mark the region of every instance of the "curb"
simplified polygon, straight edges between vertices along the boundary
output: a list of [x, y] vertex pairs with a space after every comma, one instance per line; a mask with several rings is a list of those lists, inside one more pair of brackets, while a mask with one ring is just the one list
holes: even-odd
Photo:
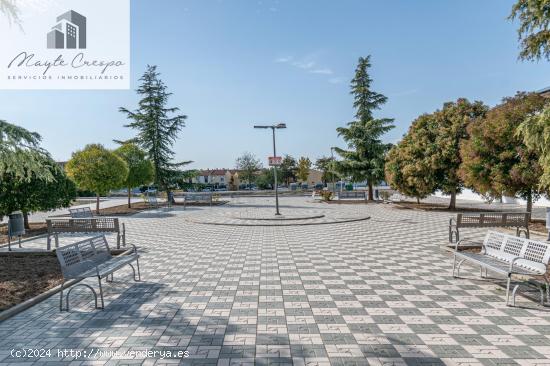
[[366, 215], [365, 217], [342, 219], [338, 221], [324, 222], [307, 222], [291, 223], [293, 222], [285, 223], [270, 224], [252, 223], [234, 223], [212, 222], [193, 220], [186, 217], [186, 221], [198, 224], [208, 225], [223, 226], [236, 226], [246, 227], [244, 226], [253, 227], [273, 227], [296, 226], [300, 226], [323, 225], [328, 225], [346, 223], [362, 221], [368, 220], [372, 217]]
[[[0, 312], [0, 322], [12, 317], [37, 304], [57, 293], [61, 290], [61, 285], [59, 285], [47, 291], [27, 300], [8, 309]], [[80, 279], [74, 279], [65, 283], [64, 286], [65, 289], [81, 281]]]

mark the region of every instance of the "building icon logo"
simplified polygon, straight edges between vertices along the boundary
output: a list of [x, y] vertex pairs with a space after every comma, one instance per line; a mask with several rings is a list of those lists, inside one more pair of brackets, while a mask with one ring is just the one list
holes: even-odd
[[47, 35], [47, 49], [86, 49], [86, 17], [73, 10], [70, 10], [57, 17], [56, 21], [58, 22]]

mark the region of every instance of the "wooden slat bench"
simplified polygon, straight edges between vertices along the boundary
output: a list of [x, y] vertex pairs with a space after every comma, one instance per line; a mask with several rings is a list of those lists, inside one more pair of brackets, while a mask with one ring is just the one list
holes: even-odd
[[527, 212], [479, 212], [477, 213], [458, 213], [456, 219], [452, 217], [449, 221], [449, 242], [452, 243], [460, 240], [459, 229], [462, 228], [483, 228], [506, 227], [516, 227], [516, 235], [519, 236], [523, 232], [528, 239], [529, 237], [529, 228], [530, 214]]
[[[517, 275], [525, 277], [542, 276], [546, 284], [546, 293], [548, 301], [550, 302], [550, 282], [546, 274], [548, 265], [550, 261], [550, 244], [493, 231], [489, 231], [486, 236], [482, 244], [482, 249], [480, 253], [475, 253], [464, 251], [458, 251], [460, 245], [464, 243], [464, 239], [457, 242], [455, 246], [452, 277], [458, 277], [461, 264], [466, 261], [475, 266], [480, 266], [482, 278], [484, 268], [486, 272], [485, 277], [488, 270], [495, 273], [507, 276], [506, 305], [509, 305], [509, 299], [510, 287], [512, 276]], [[515, 295], [519, 285], [516, 285], [512, 293], [513, 306], [515, 302]], [[540, 285], [541, 297], [541, 304], [544, 304], [544, 291]]]
[[[69, 310], [69, 297], [71, 290], [77, 286], [83, 286], [89, 288], [93, 293], [95, 300], [95, 307], [98, 309], [104, 309], [104, 303], [102, 286], [101, 281], [104, 277], [108, 282], [111, 275], [110, 283], [113, 279], [113, 273], [125, 266], [128, 265], [132, 268], [135, 281], [140, 281], [139, 257], [136, 246], [132, 245], [133, 248], [116, 257], [112, 256], [107, 242], [105, 236], [99, 236], [91, 238], [56, 249], [56, 253], [61, 269], [63, 277], [60, 294], [60, 311]], [[101, 304], [100, 308], [98, 305], [96, 292], [90, 285], [82, 283], [77, 284], [69, 289], [66, 295], [66, 309], [63, 309], [63, 293], [64, 285], [67, 280], [77, 279], [78, 280], [95, 277], [98, 279]], [[136, 261], [137, 273], [132, 263]]]
[[118, 218], [100, 217], [95, 218], [70, 218], [48, 219], [46, 220], [48, 233], [47, 234], [47, 249], [51, 251], [51, 238], [54, 237], [55, 241], [55, 247], [59, 247], [59, 234], [64, 233], [117, 233], [117, 249], [119, 249], [122, 241], [122, 246], [126, 246], [125, 227], [124, 222], [121, 225]]

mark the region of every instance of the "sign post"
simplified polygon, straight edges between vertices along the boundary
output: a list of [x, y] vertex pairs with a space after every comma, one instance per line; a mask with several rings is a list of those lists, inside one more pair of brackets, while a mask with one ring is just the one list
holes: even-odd
[[276, 211], [275, 215], [281, 215], [279, 211], [278, 187], [277, 180], [277, 171], [276, 167], [281, 165], [282, 161], [282, 158], [277, 156], [276, 152], [275, 133], [275, 129], [285, 129], [287, 124], [280, 123], [276, 125], [255, 125], [254, 128], [267, 129], [272, 129], [273, 151], [273, 156], [268, 158], [268, 162], [269, 166], [273, 166], [274, 176], [274, 184], [276, 207]]

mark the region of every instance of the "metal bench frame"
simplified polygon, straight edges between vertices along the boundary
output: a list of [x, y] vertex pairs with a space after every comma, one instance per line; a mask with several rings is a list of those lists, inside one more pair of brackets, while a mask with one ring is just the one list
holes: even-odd
[[337, 198], [340, 199], [351, 198], [355, 198], [366, 199], [366, 192], [364, 191], [338, 191], [337, 194]]
[[[509, 305], [510, 288], [512, 276], [517, 275], [528, 277], [537, 276], [542, 276], [546, 284], [546, 293], [548, 302], [550, 302], [550, 282], [548, 276], [546, 275], [547, 267], [550, 262], [550, 244], [493, 231], [488, 231], [482, 244], [482, 249], [480, 253], [462, 252], [458, 252], [459, 246], [466, 241], [462, 239], [456, 243], [454, 251], [452, 277], [458, 277], [461, 265], [466, 261], [476, 265], [480, 266], [481, 277], [484, 278], [483, 271], [485, 268], [485, 277], [487, 277], [487, 270], [507, 276], [506, 301], [506, 305]], [[515, 306], [515, 296], [519, 285], [516, 285], [512, 292], [512, 306]], [[544, 292], [541, 285], [539, 289], [541, 293], [541, 304], [544, 305]]]
[[113, 232], [117, 234], [117, 249], [120, 249], [121, 240], [123, 246], [126, 246], [125, 224], [120, 225], [119, 218], [99, 217], [94, 218], [70, 218], [48, 219], [46, 220], [48, 233], [47, 234], [47, 250], [51, 250], [51, 237], [53, 236], [55, 240], [55, 248], [59, 247], [59, 233], [108, 233]]
[[90, 208], [91, 207], [83, 207], [79, 208], [69, 208], [69, 211], [71, 218], [92, 218], [93, 214]]
[[[131, 267], [133, 271], [134, 281], [141, 281], [139, 262], [139, 257], [136, 246], [132, 245], [133, 248], [116, 257], [112, 256], [105, 236], [97, 236], [82, 241], [58, 248], [56, 252], [63, 276], [63, 281], [61, 285], [59, 306], [61, 311], [65, 310], [69, 311], [69, 297], [72, 290], [78, 286], [84, 286], [91, 290], [94, 296], [95, 304], [95, 309], [104, 309], [104, 302], [102, 285], [101, 280], [105, 277], [107, 282], [113, 282], [113, 273], [127, 265]], [[80, 280], [93, 277], [97, 277], [98, 281], [101, 306], [98, 306], [97, 294], [94, 288], [87, 284], [81, 283], [76, 284], [70, 287], [66, 294], [66, 309], [63, 308], [63, 292], [65, 283], [69, 280], [75, 279]], [[136, 278], [136, 269], [131, 263], [136, 261], [137, 273]]]
[[203, 202], [208, 203], [211, 207], [213, 203], [212, 193], [186, 193], [184, 196], [184, 211], [186, 208], [186, 206], [188, 202]]
[[449, 242], [451, 243], [460, 241], [459, 228], [480, 228], [503, 227], [516, 227], [516, 236], [520, 236], [523, 231], [526, 238], [529, 238], [530, 234], [528, 225], [530, 220], [530, 213], [526, 212], [482, 212], [480, 213], [458, 213], [456, 219], [452, 217], [449, 221]]
[[144, 199], [145, 199], [145, 201], [151, 209], [152, 208], [158, 208], [159, 206], [159, 202], [156, 195], [150, 195], [152, 196], [146, 195]]

